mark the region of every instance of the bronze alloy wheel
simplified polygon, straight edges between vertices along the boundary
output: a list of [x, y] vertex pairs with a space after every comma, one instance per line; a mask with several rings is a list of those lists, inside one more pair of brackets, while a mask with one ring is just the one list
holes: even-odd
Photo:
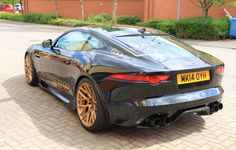
[[86, 127], [92, 127], [94, 124], [96, 120], [97, 116], [97, 102], [95, 92], [91, 85], [89, 83], [85, 82], [83, 82], [79, 87], [77, 91], [77, 106], [78, 114], [82, 124]]
[[33, 77], [33, 65], [32, 60], [30, 56], [31, 55], [26, 55], [25, 62], [25, 77], [27, 82], [30, 83], [32, 81]]

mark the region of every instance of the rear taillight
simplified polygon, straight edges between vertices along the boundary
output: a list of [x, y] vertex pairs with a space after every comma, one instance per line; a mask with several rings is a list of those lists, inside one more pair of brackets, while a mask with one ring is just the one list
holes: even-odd
[[170, 75], [169, 74], [159, 75], [141, 75], [125, 74], [113, 74], [111, 75], [110, 75], [106, 78], [111, 79], [123, 80], [127, 81], [142, 82], [146, 82], [152, 84], [156, 84], [162, 82], [160, 81], [165, 81], [169, 79]]
[[216, 71], [217, 73], [217, 75], [223, 75], [224, 73], [224, 66], [221, 66], [217, 67]]

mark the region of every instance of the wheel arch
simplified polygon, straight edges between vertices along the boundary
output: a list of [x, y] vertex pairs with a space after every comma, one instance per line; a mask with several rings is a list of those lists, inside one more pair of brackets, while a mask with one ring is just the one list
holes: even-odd
[[26, 50], [25, 53], [25, 58], [27, 54], [32, 55], [33, 52], [34, 54], [34, 49], [32, 47], [32, 46]]
[[24, 57], [25, 59], [27, 55], [29, 55], [31, 54], [27, 51], [26, 50]]
[[90, 80], [94, 85], [96, 89], [97, 90], [101, 100], [102, 104], [104, 108], [105, 112], [106, 115], [108, 120], [110, 120], [109, 114], [106, 106], [104, 98], [100, 89], [96, 82], [93, 78], [88, 76], [89, 75], [82, 75], [79, 77], [78, 78], [76, 82], [76, 85], [74, 89], [75, 103], [75, 110], [77, 110], [76, 105], [76, 94], [78, 85], [82, 79], [86, 78]]

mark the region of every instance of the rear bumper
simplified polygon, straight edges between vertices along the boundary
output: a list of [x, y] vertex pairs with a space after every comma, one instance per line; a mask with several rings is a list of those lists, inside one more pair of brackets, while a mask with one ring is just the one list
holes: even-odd
[[[166, 96], [164, 96], [157, 98], [152, 98], [139, 101], [125, 102], [111, 102], [107, 107], [109, 113], [110, 119], [112, 124], [116, 124], [124, 126], [137, 126], [141, 125], [144, 120], [153, 115], [160, 115], [164, 114], [171, 117], [177, 114], [181, 114], [187, 112], [191, 112], [195, 113], [198, 111], [202, 111], [208, 106], [213, 103], [221, 101], [223, 93], [223, 89], [220, 87], [214, 87], [216, 88], [211, 88], [199, 91], [178, 94]], [[200, 109], [203, 108], [204, 106], [204, 109]]]

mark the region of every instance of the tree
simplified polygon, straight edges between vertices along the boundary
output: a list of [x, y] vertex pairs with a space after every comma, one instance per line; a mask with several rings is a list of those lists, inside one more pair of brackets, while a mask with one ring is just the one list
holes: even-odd
[[24, 14], [23, 3], [22, 5], [22, 0], [19, 1], [21, 9], [21, 13]]
[[55, 13], [56, 18], [58, 18], [58, 0], [54, 0]]
[[80, 0], [80, 4], [81, 14], [82, 21], [83, 20], [85, 19], [85, 15], [84, 10], [83, 0]]
[[112, 0], [112, 19], [115, 24], [117, 23], [117, 1], [119, 0]]
[[200, 4], [202, 9], [202, 13], [203, 17], [207, 18], [208, 16], [208, 12], [210, 8], [214, 5], [218, 6], [219, 7], [220, 7], [228, 1], [226, 0], [197, 0], [199, 4]]
[[20, 1], [18, 0], [0, 0], [0, 3], [5, 4], [9, 4], [13, 5], [14, 3], [14, 5]]
[[177, 16], [177, 20], [179, 20], [181, 16], [181, 0], [178, 0], [178, 7]]

